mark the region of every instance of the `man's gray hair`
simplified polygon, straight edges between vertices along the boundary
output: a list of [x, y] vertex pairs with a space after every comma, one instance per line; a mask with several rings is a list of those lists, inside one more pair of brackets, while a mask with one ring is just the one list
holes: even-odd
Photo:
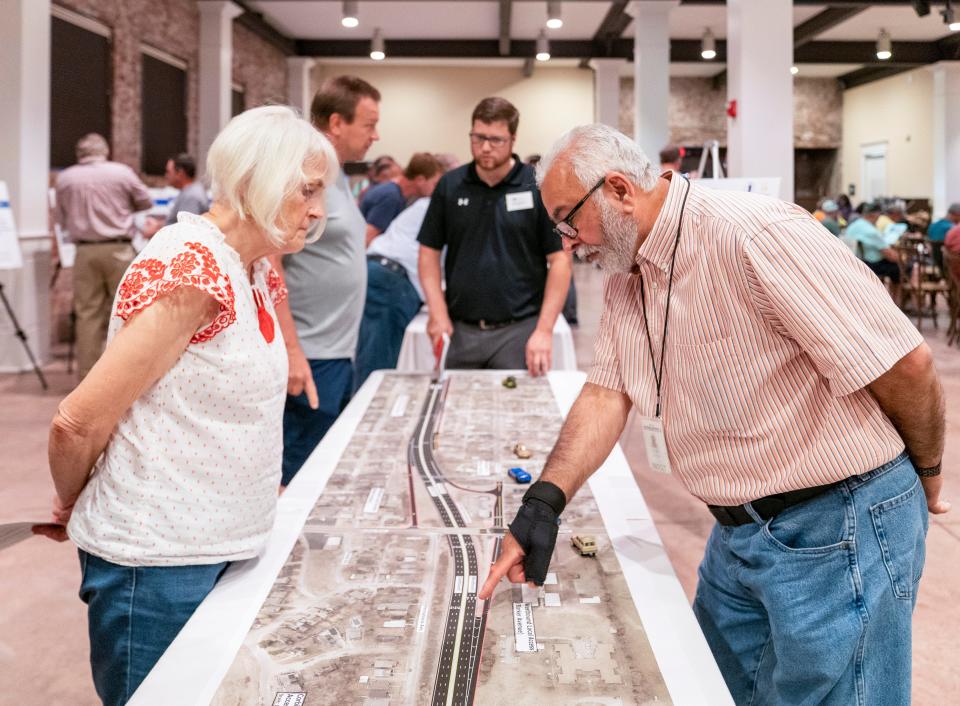
[[575, 127], [559, 138], [537, 165], [536, 174], [537, 184], [541, 185], [545, 177], [554, 165], [556, 159], [561, 156], [568, 161], [574, 173], [585, 190], [589, 190], [603, 177], [611, 171], [621, 172], [642, 190], [649, 191], [655, 187], [659, 175], [657, 170], [639, 145], [619, 131], [609, 126], [597, 123]]
[[952, 203], [948, 209], [948, 213], [956, 215], [960, 215], [960, 203]]
[[109, 145], [106, 139], [101, 135], [97, 133], [90, 133], [79, 139], [75, 146], [76, 156], [78, 161], [90, 157], [102, 157], [106, 158], [109, 154]]

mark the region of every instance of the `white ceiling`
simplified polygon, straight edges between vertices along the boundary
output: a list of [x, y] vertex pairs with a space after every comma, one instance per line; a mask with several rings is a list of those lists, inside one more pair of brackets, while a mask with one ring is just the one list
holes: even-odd
[[[341, 2], [328, 0], [251, 0], [248, 6], [264, 15], [265, 19], [286, 35], [298, 39], [368, 39], [378, 26], [386, 39], [496, 39], [499, 34], [499, 13], [497, 0], [435, 0], [389, 1], [361, 0], [360, 5], [360, 26], [351, 30], [340, 25]], [[874, 40], [881, 28], [887, 28], [895, 41], [931, 41], [949, 34], [935, 5], [929, 16], [920, 19], [910, 6], [870, 8], [819, 36], [817, 40]], [[699, 39], [707, 26], [719, 39], [726, 35], [726, 7], [713, 5], [684, 5], [672, 9], [669, 22], [671, 39]], [[590, 39], [612, 4], [606, 1], [565, 0], [562, 5], [564, 26], [557, 30], [548, 30], [549, 37], [559, 39]], [[519, 39], [534, 39], [545, 25], [546, 1], [519, 1], [512, 4], [511, 37]], [[793, 11], [795, 27], [826, 8], [825, 4], [817, 6], [796, 6]], [[629, 26], [623, 35], [629, 37], [632, 31]]]

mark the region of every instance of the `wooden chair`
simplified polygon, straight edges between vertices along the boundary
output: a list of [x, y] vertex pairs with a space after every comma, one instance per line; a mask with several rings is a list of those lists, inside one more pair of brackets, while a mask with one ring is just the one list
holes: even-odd
[[947, 344], [951, 345], [960, 342], [960, 255], [943, 248], [942, 252], [944, 269], [949, 288], [948, 300], [950, 321], [947, 332]]
[[926, 254], [916, 243], [906, 244], [901, 243], [894, 246], [897, 256], [897, 262], [900, 272], [900, 307], [904, 310], [908, 302], [912, 303], [917, 319], [917, 329], [922, 330], [923, 319], [927, 316], [931, 319], [935, 329], [938, 328], [937, 309], [937, 295], [941, 295], [949, 303], [949, 284], [940, 278], [934, 279], [935, 274], [931, 272], [932, 264], [928, 263]]

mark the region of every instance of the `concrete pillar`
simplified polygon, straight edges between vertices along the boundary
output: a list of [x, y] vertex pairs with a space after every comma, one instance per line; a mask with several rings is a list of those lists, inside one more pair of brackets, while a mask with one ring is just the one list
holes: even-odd
[[310, 108], [313, 96], [311, 76], [311, 71], [316, 62], [313, 58], [303, 57], [287, 57], [287, 81], [288, 87], [287, 92], [289, 104], [301, 112], [302, 116], [308, 120], [310, 119]]
[[951, 203], [960, 202], [960, 61], [938, 62], [932, 67], [934, 80], [933, 111], [932, 109], [934, 171], [933, 218], [941, 218]]
[[634, 139], [655, 164], [660, 150], [670, 141], [670, 132], [668, 119], [670, 70], [670, 40], [668, 23], [670, 11], [680, 3], [676, 0], [637, 0], [632, 7], [634, 34]]
[[597, 58], [590, 60], [590, 66], [594, 72], [594, 121], [619, 129], [620, 97], [620, 84], [622, 67], [626, 64], [626, 59]]
[[730, 177], [781, 177], [780, 198], [790, 201], [794, 199], [793, 83], [790, 71], [793, 55], [793, 9], [791, 0], [727, 0], [727, 46], [728, 100], [737, 100], [737, 118], [728, 118], [728, 169]]
[[[50, 41], [51, 11], [50, 0], [0, 0], [0, 70], [0, 84], [3, 88], [3, 106], [0, 110], [0, 179], [7, 183], [23, 259], [23, 268], [15, 270], [0, 270], [0, 281], [35, 354], [43, 363], [49, 359], [50, 324], [49, 284], [50, 270], [50, 234], [48, 216], [48, 189], [50, 122]], [[0, 371], [8, 372], [31, 369], [5, 310], [0, 307]]]
[[205, 165], [208, 149], [218, 133], [231, 117], [232, 64], [232, 20], [244, 12], [241, 8], [228, 0], [198, 0], [197, 5], [200, 13], [198, 134], [197, 165]]

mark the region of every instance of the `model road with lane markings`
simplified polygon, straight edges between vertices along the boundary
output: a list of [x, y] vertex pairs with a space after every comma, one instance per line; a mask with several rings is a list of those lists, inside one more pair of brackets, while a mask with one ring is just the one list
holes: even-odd
[[[454, 584], [447, 615], [432, 701], [433, 706], [469, 706], [473, 703], [487, 613], [490, 605], [485, 605], [482, 615], [476, 615], [478, 580], [478, 564], [475, 544], [472, 537], [466, 534], [452, 533], [447, 538], [454, 565]], [[441, 413], [447, 385], [440, 379], [432, 379], [430, 390], [408, 448], [408, 461], [411, 468], [416, 468], [445, 526], [450, 527], [467, 527], [459, 508], [448, 492], [446, 482], [433, 453], [433, 439]], [[500, 492], [502, 485], [497, 483], [497, 523], [502, 522], [502, 500]], [[500, 548], [497, 539], [495, 553]]]

